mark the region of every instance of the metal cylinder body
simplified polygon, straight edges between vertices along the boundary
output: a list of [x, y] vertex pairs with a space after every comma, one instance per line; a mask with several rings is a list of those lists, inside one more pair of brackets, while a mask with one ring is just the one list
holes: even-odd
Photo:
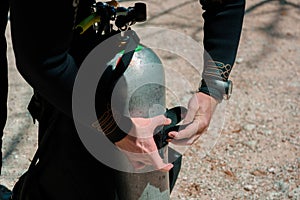
[[[119, 80], [114, 89], [112, 96], [112, 107], [121, 109], [125, 116], [147, 118], [163, 114], [165, 111], [165, 77], [162, 63], [158, 56], [149, 48], [142, 45], [139, 45], [136, 49], [130, 64], [125, 72], [123, 77]], [[170, 195], [169, 186], [169, 176], [167, 172], [163, 172], [156, 170], [147, 170], [146, 172], [140, 173], [132, 173], [116, 171], [116, 176], [117, 192], [119, 200], [168, 200]], [[109, 64], [115, 67], [117, 63], [122, 55], [120, 52]], [[167, 160], [167, 146], [164, 150], [165, 154], [164, 159]]]

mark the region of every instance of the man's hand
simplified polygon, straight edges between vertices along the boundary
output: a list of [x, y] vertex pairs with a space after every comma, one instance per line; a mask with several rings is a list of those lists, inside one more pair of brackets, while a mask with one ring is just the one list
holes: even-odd
[[218, 103], [217, 102], [214, 98], [210, 96], [200, 92], [197, 93], [191, 98], [188, 105], [188, 111], [186, 117], [184, 118], [183, 125], [185, 124], [189, 124], [185, 129], [181, 130], [178, 132], [170, 132], [169, 135], [172, 139], [169, 139], [168, 141], [178, 145], [191, 145], [205, 132], [206, 132], [211, 120], [213, 114]]
[[133, 125], [131, 130], [128, 135], [118, 142], [115, 143], [127, 156], [130, 161], [135, 169], [138, 170], [143, 168], [147, 165], [153, 166], [155, 170], [156, 169], [160, 169], [162, 171], [168, 171], [174, 166], [170, 163], [164, 163], [158, 152], [155, 142], [153, 138], [153, 134], [156, 128], [159, 126], [169, 125], [172, 121], [163, 115], [160, 115], [152, 118], [131, 118]]

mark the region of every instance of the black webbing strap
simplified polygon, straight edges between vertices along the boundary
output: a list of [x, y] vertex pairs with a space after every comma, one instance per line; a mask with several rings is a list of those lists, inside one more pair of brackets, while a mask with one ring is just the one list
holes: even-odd
[[140, 40], [136, 33], [134, 31], [130, 30], [125, 32], [126, 35], [124, 36], [126, 40], [128, 40], [126, 45], [124, 53], [121, 58], [119, 62], [117, 63], [116, 67], [113, 71], [112, 83], [111, 83], [113, 88], [119, 79], [124, 73], [128, 67], [131, 61], [135, 51], [138, 45]]
[[100, 80], [100, 86], [98, 95], [99, 99], [97, 100], [98, 104], [98, 108], [95, 109], [100, 112], [97, 112], [98, 121], [101, 129], [109, 140], [114, 143], [119, 141], [125, 137], [131, 129], [132, 123], [130, 117], [123, 116], [120, 112], [119, 115], [118, 120], [122, 121], [123, 126], [121, 130], [117, 123], [113, 117], [111, 106], [111, 99], [113, 91], [117, 83], [124, 73], [128, 67], [131, 61], [134, 54], [135, 50], [139, 44], [139, 39], [137, 35], [134, 31], [130, 30], [123, 33], [125, 34], [122, 39], [122, 42], [125, 42], [124, 53], [119, 60], [114, 69], [111, 68], [114, 66], [108, 66], [102, 77]]

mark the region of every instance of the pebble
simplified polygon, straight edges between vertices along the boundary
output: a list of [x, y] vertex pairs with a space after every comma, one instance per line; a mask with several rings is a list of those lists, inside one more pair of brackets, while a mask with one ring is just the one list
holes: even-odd
[[266, 175], [266, 172], [262, 170], [258, 170], [260, 169], [256, 170], [250, 173], [251, 174], [255, 176], [262, 176]]
[[270, 173], [276, 174], [275, 173], [275, 168], [273, 167], [269, 168], [266, 170]]
[[282, 199], [280, 197], [280, 193], [276, 192], [273, 192], [269, 193], [269, 198], [268, 199], [272, 200], [275, 199], [279, 199], [277, 200]]
[[300, 87], [300, 82], [293, 82], [289, 83], [289, 86], [294, 87]]
[[247, 131], [251, 131], [255, 129], [256, 127], [256, 125], [254, 124], [246, 124], [244, 127], [245, 130]]
[[272, 130], [267, 129], [262, 131], [264, 135], [272, 135]]
[[243, 62], [245, 60], [242, 58], [237, 58], [236, 61], [237, 64], [239, 64]]
[[249, 147], [250, 149], [255, 150], [257, 145], [257, 141], [253, 140], [251, 141], [247, 141], [243, 143], [245, 145]]
[[284, 193], [289, 190], [289, 184], [284, 182], [285, 181], [280, 180], [282, 181], [277, 181], [274, 185], [278, 192], [279, 190], [280, 192]]
[[244, 188], [244, 190], [249, 191], [253, 190], [253, 186], [251, 185], [245, 185]]
[[300, 185], [299, 187], [292, 190], [288, 195], [288, 197], [296, 200], [297, 198], [297, 200], [300, 199]]

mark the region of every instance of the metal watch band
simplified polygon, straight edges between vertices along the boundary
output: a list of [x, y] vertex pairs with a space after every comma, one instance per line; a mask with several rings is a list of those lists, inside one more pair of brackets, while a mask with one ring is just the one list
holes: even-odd
[[206, 94], [213, 97], [219, 102], [220, 102], [224, 99], [227, 100], [229, 99], [232, 92], [232, 81], [230, 80], [225, 81], [217, 80], [206, 80], [202, 79], [201, 84], [198, 91]]

